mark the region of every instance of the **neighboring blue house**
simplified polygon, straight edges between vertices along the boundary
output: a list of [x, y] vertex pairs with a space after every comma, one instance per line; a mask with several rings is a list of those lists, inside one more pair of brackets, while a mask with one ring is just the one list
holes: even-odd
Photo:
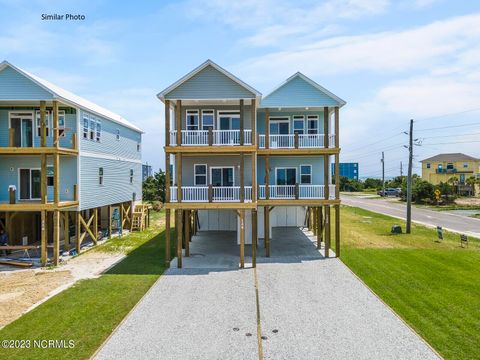
[[[266, 255], [270, 256], [270, 239], [276, 241], [272, 228], [310, 226], [318, 237], [318, 247], [324, 241], [327, 256], [330, 248], [330, 206], [336, 211], [335, 231], [336, 255], [340, 253], [339, 232], [339, 187], [332, 184], [331, 164], [339, 165], [339, 108], [345, 105], [344, 101], [298, 71], [263, 99], [261, 93], [212, 61], [208, 60], [158, 94], [159, 99], [165, 103], [166, 169], [173, 163], [175, 168], [167, 173], [167, 185], [166, 223], [170, 224], [170, 211], [175, 210], [178, 227], [193, 211], [202, 231], [235, 231], [240, 249], [240, 265], [244, 264], [245, 244], [256, 248], [257, 237], [264, 238]], [[182, 246], [177, 246], [178, 267], [182, 265]], [[184, 239], [185, 256], [189, 256], [189, 241]], [[179, 238], [190, 231], [178, 231]], [[170, 231], [166, 230], [168, 245]]]
[[[142, 177], [141, 150], [142, 130], [115, 113], [105, 109], [4, 61], [0, 65], [0, 226], [8, 232], [11, 245], [42, 244], [42, 263], [47, 262], [47, 256], [53, 255], [54, 262], [58, 262], [61, 241], [66, 251], [70, 250], [70, 236], [75, 237], [74, 247], [80, 250], [81, 244], [87, 237], [96, 242], [97, 233], [101, 230], [111, 233], [113, 212], [119, 215], [124, 226], [130, 224], [133, 204], [141, 201], [142, 191], [141, 185]], [[53, 242], [53, 253], [47, 253], [47, 245]]]
[[[359, 179], [359, 163], [340, 163], [339, 166], [339, 172], [341, 177], [347, 177], [348, 179], [357, 180]], [[332, 175], [335, 176], [335, 168], [333, 163], [331, 167]]]

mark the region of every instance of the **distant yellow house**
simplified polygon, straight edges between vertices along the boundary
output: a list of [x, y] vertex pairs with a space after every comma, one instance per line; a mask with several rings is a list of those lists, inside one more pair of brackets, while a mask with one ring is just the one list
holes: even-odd
[[458, 178], [459, 185], [464, 185], [466, 180], [470, 177], [473, 176], [480, 178], [480, 159], [460, 153], [447, 153], [445, 154], [439, 154], [421, 161], [422, 165], [422, 179], [426, 180], [433, 184], [437, 184], [441, 182], [447, 182], [450, 178], [454, 177]]

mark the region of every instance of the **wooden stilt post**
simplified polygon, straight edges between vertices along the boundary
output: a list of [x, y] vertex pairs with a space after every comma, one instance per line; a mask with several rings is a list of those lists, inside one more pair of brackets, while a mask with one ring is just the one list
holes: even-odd
[[244, 268], [245, 264], [245, 209], [240, 209], [240, 230], [239, 228], [240, 234], [240, 268]]
[[[257, 114], [256, 107], [256, 101], [257, 100], [253, 99], [251, 101], [251, 141], [252, 145], [256, 145], [256, 138], [257, 140], [256, 133], [256, 112]], [[252, 175], [253, 177], [253, 172]]]
[[59, 210], [54, 210], [53, 215], [53, 264], [54, 266], [58, 266], [59, 262], [60, 252], [60, 214]]
[[47, 214], [45, 210], [42, 210], [41, 213], [41, 266], [45, 266], [47, 262]]
[[269, 208], [268, 206], [264, 206], [264, 233], [265, 251], [266, 257], [270, 257], [270, 233], [269, 214]]
[[166, 209], [165, 214], [165, 219], [166, 223], [165, 228], [165, 236], [166, 244], [165, 249], [166, 253], [165, 254], [165, 258], [166, 266], [170, 266], [170, 256], [171, 252], [170, 248], [171, 234], [171, 218], [170, 220], [171, 211], [170, 209]]
[[190, 210], [185, 210], [184, 213], [184, 218], [185, 238], [184, 240], [185, 244], [185, 257], [189, 257], [190, 255], [189, 245], [190, 241]]
[[177, 245], [177, 266], [178, 268], [182, 268], [182, 239], [183, 235], [182, 226], [182, 211], [180, 210], [176, 210], [176, 225]]
[[330, 223], [330, 205], [326, 205], [325, 208], [325, 257], [329, 258], [330, 242], [331, 238], [330, 237], [330, 230], [331, 232]]
[[269, 159], [269, 155], [266, 155], [265, 158], [265, 198], [267, 201], [270, 197], [270, 176]]
[[69, 224], [70, 214], [68, 211], [66, 211], [62, 214], [64, 214], [64, 251], [68, 252], [70, 249], [70, 228]]
[[256, 209], [252, 209], [252, 216], [251, 220], [252, 224], [252, 267], [256, 268], [256, 262], [257, 242], [258, 235], [257, 230], [257, 211]]
[[335, 251], [336, 257], [340, 257], [340, 205], [335, 205]]
[[323, 215], [323, 209], [320, 205], [320, 207], [318, 207], [318, 220], [317, 220], [319, 225], [317, 237], [317, 248], [320, 249], [321, 247], [321, 243], [323, 240], [323, 233], [324, 229], [323, 222], [324, 222]]
[[317, 207], [313, 207], [312, 209], [313, 223], [313, 234], [315, 237], [318, 233], [318, 229], [317, 214]]
[[109, 233], [108, 238], [111, 239], [112, 237], [112, 207], [110, 204], [108, 207], [108, 235]]
[[57, 148], [59, 148], [60, 145], [59, 140], [59, 122], [58, 115], [59, 113], [58, 102], [57, 100], [53, 100], [53, 140], [53, 146]]
[[98, 208], [95, 208], [94, 211], [93, 229], [93, 232], [95, 239], [92, 239], [95, 244], [97, 244], [98, 236]]
[[81, 212], [78, 211], [76, 214], [76, 249], [78, 255], [80, 253], [81, 245]]
[[240, 153], [240, 173], [239, 177], [240, 183], [240, 191], [239, 198], [241, 203], [243, 203], [245, 199], [245, 189], [244, 182], [245, 184], [244, 177], [244, 152]]

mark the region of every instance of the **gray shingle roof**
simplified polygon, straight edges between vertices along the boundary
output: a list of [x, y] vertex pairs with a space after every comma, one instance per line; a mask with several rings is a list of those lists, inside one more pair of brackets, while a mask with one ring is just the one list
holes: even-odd
[[439, 154], [432, 157], [421, 160], [421, 162], [422, 162], [431, 161], [429, 162], [438, 161], [446, 161], [450, 162], [461, 161], [479, 161], [480, 159], [461, 153], [445, 153], [443, 154]]

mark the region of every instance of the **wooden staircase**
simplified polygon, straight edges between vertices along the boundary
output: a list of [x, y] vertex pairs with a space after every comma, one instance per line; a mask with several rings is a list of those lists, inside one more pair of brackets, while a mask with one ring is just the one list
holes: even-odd
[[146, 229], [147, 223], [148, 210], [150, 205], [146, 205], [142, 204], [140, 205], [136, 205], [132, 214], [131, 226], [130, 231], [142, 231]]

